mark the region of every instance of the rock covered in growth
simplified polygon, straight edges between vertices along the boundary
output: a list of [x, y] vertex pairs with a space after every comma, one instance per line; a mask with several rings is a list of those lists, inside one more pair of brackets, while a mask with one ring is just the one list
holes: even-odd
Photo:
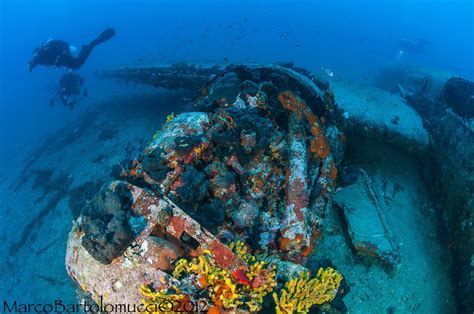
[[172, 243], [162, 238], [154, 236], [149, 236], [147, 243], [147, 250], [143, 253], [143, 258], [149, 261], [153, 268], [159, 269], [167, 271], [174, 269], [172, 263], [177, 260], [182, 251], [179, 247]]
[[213, 96], [215, 100], [222, 102], [224, 101], [230, 103], [234, 103], [239, 93], [239, 87], [240, 81], [236, 73], [232, 72], [229, 72], [224, 75], [217, 78], [211, 88], [210, 92]]
[[77, 186], [70, 189], [68, 193], [69, 199], [69, 206], [71, 209], [74, 219], [77, 219], [81, 212], [83, 208], [87, 203], [100, 189], [103, 184], [98, 181], [88, 181]]
[[121, 255], [131, 243], [135, 237], [130, 224], [132, 195], [123, 185], [118, 185], [114, 186], [104, 186], [100, 192], [94, 196], [90, 202], [84, 207], [81, 213], [81, 228], [85, 234], [82, 240], [82, 244], [87, 251], [96, 259], [102, 263], [109, 264], [115, 258]]
[[152, 141], [146, 151], [147, 155], [151, 155], [152, 150], [155, 156], [159, 154], [164, 155], [173, 152], [176, 148], [177, 145], [176, 140], [184, 139], [184, 138], [188, 139], [192, 137], [199, 137], [203, 136], [206, 129], [210, 122], [208, 114], [199, 112], [186, 112], [172, 118], [172, 123], [167, 123], [160, 131], [155, 134]]
[[[299, 81], [301, 74], [284, 69], [259, 67], [237, 67], [214, 79], [207, 89], [208, 93], [195, 103], [195, 112], [187, 112], [177, 116], [160, 130], [146, 149], [141, 168], [145, 186], [165, 193], [191, 216], [204, 226], [216, 233], [239, 235], [267, 254], [278, 254], [289, 260], [302, 262], [311, 251], [316, 243], [327, 202], [334, 189], [337, 174], [336, 165], [331, 149], [336, 150], [340, 161], [344, 145], [344, 137], [329, 117], [317, 116], [300, 95], [306, 95], [318, 112], [329, 114], [334, 105], [328, 93], [324, 94], [311, 80]], [[331, 142], [325, 135], [327, 129], [331, 130]], [[295, 93], [287, 88], [296, 88]]]

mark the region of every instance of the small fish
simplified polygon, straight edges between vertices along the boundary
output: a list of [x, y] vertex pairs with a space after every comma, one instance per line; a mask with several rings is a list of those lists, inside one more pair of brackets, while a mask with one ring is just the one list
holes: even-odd
[[322, 72], [331, 77], [334, 77], [334, 71], [328, 68], [323, 67], [321, 68]]

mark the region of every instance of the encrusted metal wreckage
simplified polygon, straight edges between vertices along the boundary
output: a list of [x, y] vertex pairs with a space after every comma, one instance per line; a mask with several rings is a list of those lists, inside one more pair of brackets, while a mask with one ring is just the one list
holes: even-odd
[[[186, 88], [201, 92], [186, 112], [169, 117], [162, 129], [157, 132], [141, 158], [123, 165], [122, 181], [114, 181], [106, 185], [85, 205], [70, 234], [66, 260], [68, 275], [98, 303], [100, 295], [109, 303], [156, 304], [163, 300], [205, 300], [208, 312], [255, 312], [265, 307], [264, 297], [273, 295], [278, 312], [306, 311], [313, 305], [326, 306], [341, 294], [341, 274], [329, 267], [316, 269], [312, 279], [304, 265], [308, 256], [315, 248], [324, 230], [325, 212], [335, 188], [337, 169], [345, 144], [345, 137], [338, 128], [334, 113], [334, 98], [328, 87], [305, 70], [278, 66], [230, 66], [225, 69], [179, 65], [172, 67], [104, 71], [102, 76], [136, 82], [142, 82], [171, 89]], [[313, 288], [304, 290], [305, 284]]]

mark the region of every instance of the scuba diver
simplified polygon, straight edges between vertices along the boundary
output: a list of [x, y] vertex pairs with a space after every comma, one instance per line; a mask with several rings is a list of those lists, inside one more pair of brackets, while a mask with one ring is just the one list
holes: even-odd
[[37, 65], [60, 67], [63, 66], [72, 69], [79, 69], [85, 62], [92, 51], [97, 45], [105, 42], [115, 36], [116, 32], [113, 28], [107, 28], [95, 39], [88, 44], [82, 46], [79, 54], [75, 57], [76, 48], [65, 41], [61, 40], [53, 40], [51, 39], [44, 42], [38, 47], [34, 49], [32, 59], [28, 64], [28, 69], [30, 73]]
[[59, 84], [59, 88], [51, 98], [50, 101], [50, 106], [53, 106], [55, 104], [56, 100], [60, 100], [64, 105], [73, 109], [76, 104], [84, 97], [87, 97], [88, 91], [86, 88], [81, 96], [81, 87], [83, 86], [85, 79], [81, 76], [75, 73], [71, 70], [68, 70], [60, 79]]
[[428, 44], [429, 43], [425, 40], [411, 40], [404, 38], [402, 38], [398, 40], [398, 47], [405, 52], [416, 53], [423, 52], [426, 48]]
[[396, 60], [398, 63], [404, 54], [418, 54], [425, 51], [430, 42], [427, 41], [422, 39], [420, 40], [412, 40], [404, 38], [402, 38], [398, 40], [398, 44], [397, 46], [399, 50]]

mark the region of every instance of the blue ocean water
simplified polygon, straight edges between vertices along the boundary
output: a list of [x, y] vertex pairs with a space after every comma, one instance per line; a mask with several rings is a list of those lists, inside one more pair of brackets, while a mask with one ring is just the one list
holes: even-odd
[[[88, 42], [107, 26], [117, 28], [117, 37], [96, 50], [79, 72], [92, 82], [94, 70], [123, 65], [142, 58], [156, 57], [162, 63], [181, 61], [214, 63], [227, 57], [232, 63], [249, 62], [293, 61], [300, 65], [315, 69], [325, 67], [333, 69], [337, 74], [357, 80], [372, 74], [382, 64], [395, 60], [399, 51], [397, 39], [426, 40], [429, 44], [424, 53], [403, 55], [404, 61], [423, 64], [451, 71], [468, 78], [474, 78], [473, 54], [473, 2], [469, 0], [413, 1], [409, 0], [267, 1], [132, 1], [52, 0], [1, 0], [0, 7], [1, 118], [1, 160], [20, 144], [51, 127], [57, 127], [77, 113], [63, 108], [50, 109], [47, 105], [51, 90], [63, 70], [39, 67], [32, 73], [26, 72], [26, 64], [31, 57], [31, 51], [43, 41], [50, 38], [63, 39], [77, 46]], [[91, 92], [97, 95], [101, 90], [90, 88]]]
[[[385, 64], [395, 62], [411, 63], [448, 71], [471, 80], [474, 79], [474, 0], [319, 0], [273, 1], [256, 0], [232, 1], [210, 0], [200, 1], [178, 0], [0, 0], [0, 157], [1, 169], [17, 168], [25, 146], [34, 145], [38, 139], [57, 130], [90, 109], [94, 102], [112, 97], [121, 90], [121, 86], [111, 86], [95, 75], [97, 70], [151, 64], [172, 64], [180, 61], [209, 64], [293, 62], [297, 65], [317, 72], [323, 67], [332, 69], [336, 76], [365, 84], [373, 81], [378, 69]], [[27, 64], [31, 58], [33, 49], [47, 39], [63, 39], [78, 48], [95, 37], [107, 27], [116, 28], [117, 36], [96, 48], [78, 73], [85, 77], [89, 94], [86, 105], [80, 104], [72, 110], [60, 105], [51, 108], [48, 103], [60, 77], [66, 70], [39, 66], [29, 74]], [[402, 54], [398, 41], [403, 38], [427, 43], [422, 51], [406, 51]], [[1, 204], [9, 203], [5, 197]], [[25, 280], [32, 276], [25, 274]], [[0, 228], [5, 227], [0, 220]], [[172, 105], [167, 111], [173, 111]]]

